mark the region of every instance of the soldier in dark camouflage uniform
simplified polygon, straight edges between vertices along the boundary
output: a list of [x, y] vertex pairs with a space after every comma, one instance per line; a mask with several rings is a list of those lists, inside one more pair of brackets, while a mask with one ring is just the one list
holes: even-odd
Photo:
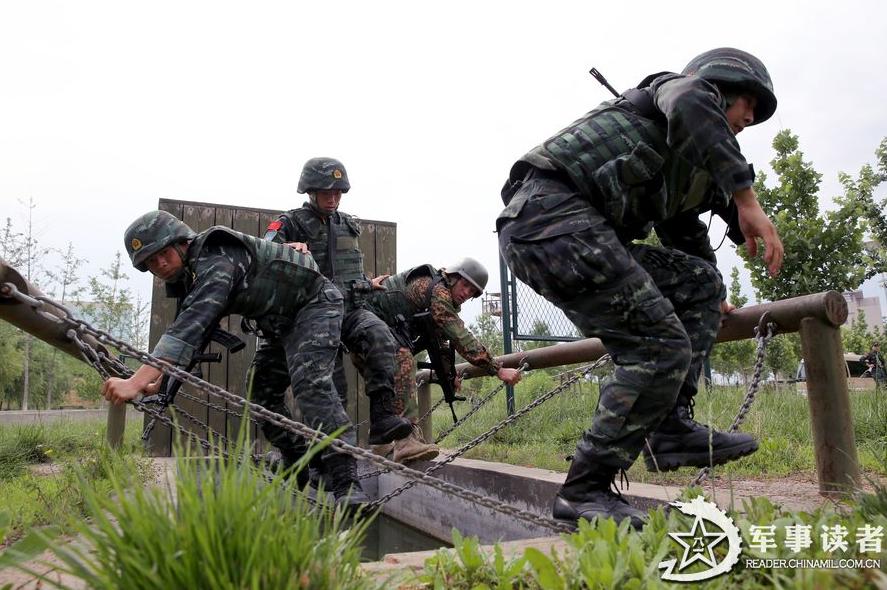
[[[457, 264], [438, 270], [429, 264], [413, 268], [385, 279], [382, 284], [386, 290], [375, 292], [366, 305], [391, 328], [400, 346], [397, 353], [395, 385], [398, 392], [397, 411], [416, 421], [416, 366], [413, 355], [427, 349], [431, 357], [437, 351], [454, 350], [470, 363], [486, 370], [488, 374], [512, 385], [520, 380], [519, 370], [502, 367], [466, 327], [459, 316], [460, 307], [467, 299], [481, 296], [488, 278], [486, 269], [474, 259], [467, 258]], [[437, 455], [437, 446], [425, 443], [418, 427], [408, 439], [394, 442], [394, 460], [401, 462], [413, 460], [427, 460]]]
[[[745, 241], [751, 255], [757, 254], [756, 238], [762, 238], [771, 274], [779, 271], [783, 248], [775, 228], [758, 205], [752, 185], [755, 174], [744, 158], [735, 137], [744, 127], [767, 120], [777, 108], [769, 73], [760, 61], [744, 51], [724, 48], [710, 51], [692, 60], [682, 74], [656, 73], [615, 100], [607, 101], [524, 156], [513, 167], [502, 194], [506, 207], [497, 220], [501, 253], [516, 276], [565, 312], [586, 337], [599, 337], [614, 360], [616, 372], [603, 384], [595, 418], [579, 443], [565, 483], [554, 502], [554, 517], [569, 521], [601, 515], [629, 519], [638, 527], [644, 516], [610, 489], [618, 472], [631, 466], [649, 437], [648, 468], [672, 469], [684, 465], [720, 464], [756, 450], [757, 444], [748, 434], [725, 434], [692, 421], [692, 405], [702, 364], [717, 335], [722, 309], [728, 311], [723, 284], [700, 212], [715, 210], [730, 222], [732, 238]], [[655, 228], [663, 247], [634, 243]]]
[[[370, 421], [369, 442], [373, 445], [382, 445], [407, 437], [412, 431], [411, 423], [395, 414], [394, 373], [394, 354], [398, 347], [387, 326], [371, 312], [360, 307], [360, 303], [373, 288], [363, 269], [363, 256], [359, 246], [360, 225], [356, 218], [338, 210], [342, 194], [351, 190], [347, 172], [340, 161], [330, 158], [313, 158], [304, 164], [297, 191], [308, 194], [309, 200], [301, 208], [288, 211], [269, 225], [264, 239], [289, 245], [298, 250], [312, 255], [320, 270], [343, 293], [345, 312], [342, 324], [342, 343], [360, 359], [360, 368], [366, 384], [366, 392], [370, 400]], [[347, 402], [347, 384], [341, 350], [337, 356], [334, 382], [343, 405]], [[256, 355], [257, 360], [280, 355], [261, 343]], [[273, 383], [253, 381], [253, 389], [273, 387]]]
[[[153, 355], [180, 366], [186, 366], [206, 337], [226, 314], [239, 314], [254, 322], [267, 339], [284, 351], [288, 380], [306, 423], [329, 434], [342, 427], [348, 428], [341, 438], [353, 444], [354, 434], [349, 420], [334, 390], [331, 375], [337, 349], [342, 315], [342, 297], [338, 290], [322, 275], [311, 257], [286, 246], [274, 244], [218, 225], [196, 235], [186, 224], [164, 211], [154, 211], [141, 216], [125, 231], [125, 244], [134, 266], [141, 271], [148, 271], [167, 283], [168, 289], [182, 300], [179, 314], [157, 343]], [[337, 501], [354, 506], [368, 501], [357, 480], [355, 458], [328, 450], [321, 455], [328, 490], [333, 492]], [[112, 378], [105, 382], [103, 392], [106, 398], [117, 403], [134, 398], [141, 392], [156, 393], [161, 373], [145, 364], [129, 379]], [[267, 437], [292, 463], [305, 452], [305, 442], [282, 428], [266, 423], [262, 427]], [[256, 398], [256, 402], [275, 412], [289, 415], [282, 398], [285, 387], [266, 398]], [[259, 363], [255, 368], [260, 375], [268, 368]]]

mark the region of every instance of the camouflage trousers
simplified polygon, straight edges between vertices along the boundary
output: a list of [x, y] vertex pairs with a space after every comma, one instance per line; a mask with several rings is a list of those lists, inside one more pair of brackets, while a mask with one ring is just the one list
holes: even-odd
[[616, 365], [614, 373], [602, 382], [598, 405], [590, 428], [585, 431], [576, 449], [593, 461], [617, 468], [628, 468], [640, 453], [646, 437], [672, 409], [679, 394], [688, 400], [695, 394], [701, 367], [715, 340], [720, 324], [720, 303], [726, 294], [720, 274], [711, 263], [669, 248], [622, 242], [610, 222], [585, 198], [557, 179], [530, 179], [520, 186], [498, 221], [500, 251], [513, 274], [562, 310], [586, 337], [599, 337]]
[[410, 349], [405, 347], [398, 347], [394, 356], [395, 372], [394, 384], [395, 388], [395, 409], [396, 413], [411, 420], [414, 424], [418, 418], [418, 406], [416, 378], [417, 364], [414, 356]]
[[[353, 429], [335, 389], [332, 378], [335, 361], [340, 345], [340, 333], [342, 317], [342, 296], [332, 284], [328, 284], [304, 307], [299, 311], [292, 325], [286, 330], [272, 338], [261, 339], [251, 366], [250, 392], [253, 401], [274, 412], [289, 416], [290, 412], [285, 403], [285, 393], [288, 386], [292, 386], [292, 393], [306, 425], [330, 434], [342, 426], [349, 426], [342, 439], [353, 444], [355, 440]], [[302, 455], [307, 447], [307, 441], [275, 425], [263, 423], [262, 430], [267, 439], [291, 460]]]
[[342, 326], [342, 342], [352, 354], [356, 364], [365, 382], [366, 394], [371, 397], [377, 395], [394, 395], [395, 367], [394, 356], [398, 346], [388, 326], [372, 312], [365, 309], [357, 309], [346, 313]]

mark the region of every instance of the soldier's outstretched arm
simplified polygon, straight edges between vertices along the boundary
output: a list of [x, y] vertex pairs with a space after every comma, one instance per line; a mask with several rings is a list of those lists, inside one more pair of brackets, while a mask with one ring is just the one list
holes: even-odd
[[783, 262], [784, 248], [776, 228], [762, 209], [753, 188], [749, 187], [733, 193], [733, 199], [737, 206], [739, 215], [739, 224], [743, 234], [746, 238], [746, 247], [751, 258], [757, 255], [757, 238], [762, 239], [765, 248], [763, 258], [771, 276], [776, 276], [779, 272]]

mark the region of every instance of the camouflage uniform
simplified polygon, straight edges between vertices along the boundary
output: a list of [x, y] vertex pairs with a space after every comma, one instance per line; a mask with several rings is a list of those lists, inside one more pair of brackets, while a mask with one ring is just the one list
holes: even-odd
[[[424, 309], [429, 309], [435, 329], [433, 336], [447, 346], [451, 344], [460, 355], [471, 364], [483, 368], [490, 376], [495, 376], [501, 366], [465, 326], [459, 315], [460, 308], [453, 301], [448, 278], [430, 265], [423, 265], [388, 278], [383, 284], [388, 287], [386, 291], [374, 293], [366, 306], [390, 326], [400, 345], [397, 355], [395, 382], [398, 402], [397, 410], [412, 419], [416, 419], [416, 387], [415, 376], [416, 366], [413, 356], [421, 351], [415, 345], [421, 329], [407, 319]], [[429, 296], [429, 288], [437, 277], [443, 278], [435, 284]]]
[[[307, 201], [301, 208], [288, 211], [269, 225], [266, 238], [278, 243], [297, 242], [306, 243], [321, 272], [336, 284], [345, 298], [345, 314], [342, 326], [342, 342], [351, 351], [362, 356], [368, 395], [387, 390], [393, 393], [392, 387], [394, 368], [392, 360], [396, 345], [386, 325], [370, 312], [359, 307], [358, 303], [371, 289], [369, 281], [363, 272], [363, 257], [358, 244], [360, 225], [356, 218], [338, 211], [329, 216], [322, 215]], [[336, 362], [334, 382], [343, 405], [347, 403], [347, 382], [340, 350]]]
[[[397, 347], [393, 337], [387, 326], [371, 312], [361, 307], [360, 303], [373, 288], [363, 271], [363, 255], [359, 247], [360, 225], [356, 217], [337, 211], [328, 213], [317, 208], [312, 193], [310, 202], [305, 202], [301, 208], [288, 211], [269, 225], [265, 239], [278, 243], [301, 242], [306, 244], [321, 272], [337, 286], [344, 298], [345, 314], [342, 323], [341, 340], [345, 347], [360, 359], [359, 365], [371, 403], [371, 416], [370, 441], [374, 444], [386, 443], [406, 435], [412, 430], [405, 420], [390, 417], [394, 410], [389, 406], [394, 400], [394, 357]], [[329, 158], [315, 158], [306, 163], [299, 186], [300, 192], [313, 191], [315, 187], [347, 191], [350, 187], [344, 168], [339, 161]], [[342, 405], [347, 406], [348, 388], [341, 347], [337, 354], [333, 379]]]
[[[127, 248], [137, 268], [144, 270], [147, 251], [140, 254], [143, 242], [166, 227], [183, 228], [174, 241], [167, 240], [150, 244], [153, 251], [172, 245], [179, 251], [184, 265], [180, 276], [167, 280], [169, 294], [180, 297], [181, 305], [177, 317], [155, 346], [154, 355], [179, 365], [187, 365], [204, 340], [206, 334], [225, 315], [239, 314], [256, 324], [274, 350], [261, 349], [254, 364], [253, 383], [260, 383], [254, 401], [278, 413], [290, 415], [283, 402], [284, 391], [290, 384], [305, 423], [328, 434], [345, 427], [342, 439], [353, 444], [355, 439], [350, 422], [334, 391], [331, 374], [339, 337], [343, 305], [341, 294], [319, 271], [313, 259], [288, 247], [272, 243], [219, 226], [195, 235], [185, 224], [164, 212], [153, 212], [140, 217], [126, 232]], [[340, 498], [356, 483], [354, 458], [327, 450], [322, 455], [322, 462], [328, 467], [329, 487]], [[298, 459], [306, 449], [305, 441], [279, 427], [266, 422], [262, 427], [267, 439], [280, 448], [289, 463]], [[185, 251], [180, 238], [193, 236]]]
[[[506, 206], [497, 221], [501, 254], [515, 275], [565, 312], [585, 337], [599, 337], [617, 365], [614, 374], [602, 383], [598, 406], [591, 427], [584, 432], [568, 476], [553, 510], [570, 516], [607, 513], [640, 524], [637, 512], [604, 495], [618, 470], [628, 468], [640, 453], [646, 439], [677, 406], [689, 406], [697, 387], [701, 366], [717, 335], [725, 291], [700, 213], [712, 210], [730, 216], [731, 194], [752, 185], [755, 174], [744, 158], [725, 115], [726, 101], [718, 87], [701, 77], [664, 73], [647, 77], [638, 87], [604, 103], [524, 156], [513, 167], [501, 195]], [[663, 247], [632, 243], [655, 229]], [[762, 96], [759, 104], [767, 118], [776, 107]]]

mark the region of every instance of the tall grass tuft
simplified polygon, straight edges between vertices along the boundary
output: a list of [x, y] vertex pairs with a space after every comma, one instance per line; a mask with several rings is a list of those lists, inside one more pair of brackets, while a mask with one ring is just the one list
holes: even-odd
[[270, 480], [250, 462], [247, 445], [242, 445], [228, 462], [219, 458], [186, 459], [180, 452], [174, 498], [164, 488], [129, 487], [127, 473], [113, 470], [109, 475], [110, 493], [88, 489], [83, 494], [89, 519], [75, 527], [83, 542], [51, 548], [64, 565], [59, 570], [82, 581], [88, 588], [103, 589], [210, 588], [214, 589], [369, 588], [359, 569], [361, 545], [368, 522], [348, 523], [341, 511], [335, 511], [323, 503], [314, 506], [302, 493], [296, 493], [295, 478], [277, 476]]

